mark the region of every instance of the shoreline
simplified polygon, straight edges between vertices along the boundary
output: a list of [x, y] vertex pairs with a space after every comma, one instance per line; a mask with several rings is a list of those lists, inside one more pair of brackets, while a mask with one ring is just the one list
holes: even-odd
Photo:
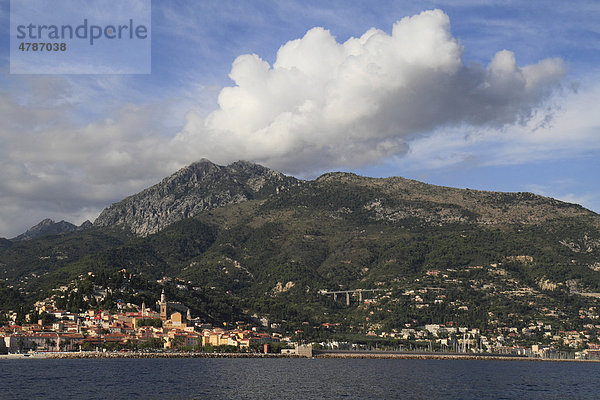
[[294, 354], [264, 353], [214, 353], [192, 352], [67, 352], [45, 353], [14, 354], [0, 355], [0, 360], [7, 359], [124, 359], [171, 358], [282, 358], [290, 359], [297, 358], [330, 359], [393, 359], [416, 360], [478, 360], [507, 361], [554, 362], [573, 362], [598, 363], [600, 360], [566, 359], [559, 359], [539, 358], [494, 354], [455, 354], [433, 353], [385, 353], [367, 352], [363, 353], [343, 352], [337, 353], [316, 351], [311, 358]]

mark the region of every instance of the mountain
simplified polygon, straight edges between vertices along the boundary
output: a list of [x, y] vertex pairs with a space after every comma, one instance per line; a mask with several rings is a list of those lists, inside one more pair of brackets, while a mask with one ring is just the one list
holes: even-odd
[[301, 181], [256, 164], [240, 161], [227, 166], [220, 166], [204, 159], [184, 168], [157, 184], [141, 192], [112, 205], [103, 211], [93, 224], [97, 227], [119, 226], [129, 230], [138, 236], [146, 236], [159, 231], [173, 223], [196, 215], [204, 211], [231, 204], [269, 196], [299, 185]]
[[[204, 160], [183, 169], [158, 184], [107, 208], [90, 229], [20, 242], [0, 251], [0, 270], [7, 285], [15, 285], [24, 296], [35, 298], [46, 289], [89, 274], [104, 274], [126, 269], [149, 300], [159, 295], [157, 280], [170, 291], [169, 297], [193, 304], [207, 314], [233, 321], [258, 313], [300, 329], [326, 322], [341, 322], [347, 331], [358, 332], [399, 329], [408, 325], [451, 322], [485, 329], [494, 325], [523, 327], [540, 320], [568, 330], [588, 322], [578, 312], [594, 306], [594, 295], [600, 292], [600, 216], [580, 206], [529, 193], [506, 193], [442, 187], [402, 178], [369, 178], [347, 173], [329, 173], [311, 181], [302, 181], [245, 161], [222, 167]], [[321, 290], [376, 289], [384, 291], [375, 302], [358, 304], [354, 298], [349, 307], [322, 294]], [[137, 292], [117, 278], [114, 288], [115, 299], [138, 301]]]
[[13, 242], [5, 238], [0, 238], [0, 249], [6, 248], [11, 246]]
[[[354, 174], [336, 172], [323, 175], [303, 188], [285, 193], [278, 197], [280, 202], [316, 205], [329, 208], [333, 211], [344, 213], [344, 206], [354, 213], [365, 215], [368, 219], [393, 223], [417, 223], [423, 226], [442, 226], [450, 224], [463, 224], [485, 226], [513, 225], [518, 224], [533, 225], [562, 218], [584, 218], [594, 222], [596, 227], [600, 227], [598, 215], [580, 206], [525, 192], [510, 193], [460, 189], [433, 185], [399, 177], [381, 178], [371, 178], [358, 176]], [[328, 204], [323, 204], [323, 197], [335, 200]]]
[[93, 223], [91, 221], [87, 220], [86, 221], [82, 223], [78, 228], [77, 226], [77, 230], [80, 230], [78, 231], [89, 229], [93, 227]]
[[45, 236], [54, 235], [70, 232], [89, 227], [90, 222], [88, 220], [80, 227], [65, 221], [56, 222], [50, 219], [45, 219], [29, 229], [24, 233], [12, 239], [14, 241], [31, 240]]

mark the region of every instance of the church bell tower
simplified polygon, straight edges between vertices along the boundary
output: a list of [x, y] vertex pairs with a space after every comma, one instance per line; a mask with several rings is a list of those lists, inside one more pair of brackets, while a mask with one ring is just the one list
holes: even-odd
[[166, 321], [167, 319], [167, 305], [165, 293], [163, 288], [160, 302], [160, 317], [162, 321]]

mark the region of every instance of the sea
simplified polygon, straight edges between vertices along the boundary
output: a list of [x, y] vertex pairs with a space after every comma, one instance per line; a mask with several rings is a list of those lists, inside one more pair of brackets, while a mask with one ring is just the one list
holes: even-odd
[[437, 399], [600, 399], [600, 363], [469, 360], [329, 359], [229, 359], [180, 358], [168, 359], [0, 359], [0, 399]]

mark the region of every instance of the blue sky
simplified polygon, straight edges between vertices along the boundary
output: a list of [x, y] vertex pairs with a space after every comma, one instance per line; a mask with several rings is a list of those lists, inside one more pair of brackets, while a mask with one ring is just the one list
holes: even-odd
[[593, 1], [375, 1], [152, 1], [152, 74], [144, 75], [9, 75], [9, 0], [1, 0], [0, 12], [0, 124], [0, 236], [13, 237], [46, 217], [78, 223], [95, 218], [104, 207], [150, 185], [202, 156], [221, 164], [244, 158], [307, 179], [327, 171], [343, 170], [376, 177], [401, 176], [440, 185], [487, 190], [528, 191], [577, 203], [600, 213], [600, 185], [598, 181], [600, 146], [600, 3]]

